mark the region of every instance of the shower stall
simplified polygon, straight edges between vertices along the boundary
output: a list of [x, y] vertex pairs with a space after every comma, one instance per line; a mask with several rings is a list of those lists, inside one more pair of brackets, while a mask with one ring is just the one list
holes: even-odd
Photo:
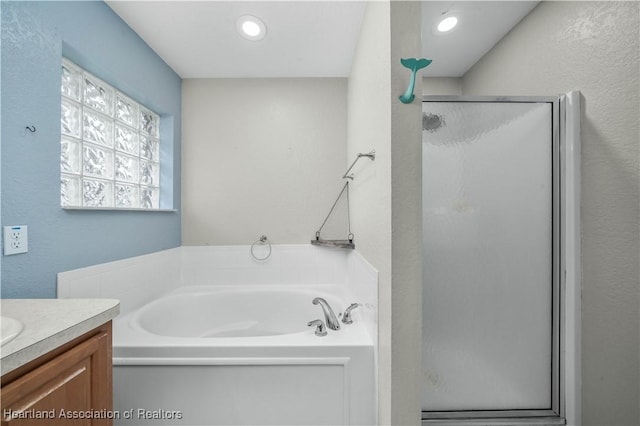
[[492, 422], [564, 424], [567, 418], [574, 423], [579, 399], [579, 276], [579, 93], [573, 92], [559, 97], [521, 97], [517, 98], [425, 97], [423, 103], [423, 373], [422, 414], [423, 424]]

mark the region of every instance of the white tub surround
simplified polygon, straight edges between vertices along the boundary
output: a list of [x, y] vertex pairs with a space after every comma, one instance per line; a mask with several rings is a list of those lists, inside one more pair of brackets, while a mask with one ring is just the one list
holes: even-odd
[[1, 375], [4, 375], [65, 344], [116, 317], [119, 311], [119, 301], [111, 299], [65, 299], [4, 299], [0, 302], [2, 315], [19, 320], [24, 326], [19, 335], [1, 347]]
[[112, 298], [120, 300], [120, 312], [124, 314], [173, 289], [180, 284], [181, 269], [180, 258], [180, 248], [175, 248], [154, 253], [62, 272], [57, 274], [57, 295], [58, 299], [71, 298]]
[[[260, 261], [253, 258], [248, 246], [187, 246], [139, 257], [58, 274], [58, 297], [73, 297], [79, 294], [122, 298], [123, 314], [114, 323], [114, 408], [120, 412], [134, 411], [132, 418], [120, 418], [115, 424], [156, 425], [230, 424], [241, 425], [357, 425], [376, 424], [377, 272], [355, 251], [330, 249], [308, 245], [274, 245], [268, 259]], [[337, 316], [353, 303], [360, 305], [352, 311], [353, 324], [341, 324], [341, 330], [329, 330], [326, 336], [315, 336], [315, 327], [306, 326], [311, 320], [324, 319], [323, 309], [312, 302], [315, 297], [325, 297]], [[135, 411], [144, 406], [150, 413]]]
[[353, 314], [367, 315], [376, 325], [377, 291], [378, 273], [357, 251], [325, 248], [305, 245], [273, 245], [270, 257], [262, 262], [251, 257], [250, 246], [184, 246], [154, 253], [59, 273], [57, 277], [57, 298], [83, 298], [87, 297], [120, 299], [121, 313], [126, 314], [159, 297], [182, 286], [251, 285], [276, 285], [295, 286], [318, 285], [336, 285], [347, 289], [353, 297], [353, 302], [363, 303], [363, 309], [357, 308]]

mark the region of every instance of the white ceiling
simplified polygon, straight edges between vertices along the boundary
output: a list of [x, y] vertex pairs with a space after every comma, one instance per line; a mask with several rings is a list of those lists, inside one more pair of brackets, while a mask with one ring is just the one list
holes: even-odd
[[[440, 77], [461, 77], [527, 14], [540, 2], [538, 1], [423, 1], [422, 17], [423, 27], [422, 34], [423, 56], [433, 59], [432, 64], [423, 71], [423, 76]], [[439, 17], [448, 12], [458, 17], [458, 24], [451, 32], [438, 34], [433, 30], [439, 21]]]
[[[107, 4], [154, 50], [183, 78], [300, 77], [344, 77], [349, 75], [362, 20], [367, 2], [338, 0], [310, 1], [293, 0], [289, 1], [183, 1], [149, 0], [141, 1], [106, 0]], [[461, 76], [536, 5], [538, 1], [458, 2], [425, 1], [423, 5], [423, 57], [433, 58], [433, 63], [422, 72], [426, 76]], [[250, 41], [240, 37], [236, 30], [236, 18], [248, 14], [260, 17], [267, 25], [267, 35], [262, 41]], [[431, 30], [435, 18], [443, 13], [454, 9], [458, 12], [459, 26], [447, 35], [434, 35]]]
[[[108, 0], [107, 4], [161, 57], [183, 78], [264, 77], [332, 77], [345, 76], [349, 74], [366, 3], [345, 1], [151, 1], [118, 1]], [[267, 27], [267, 35], [262, 41], [250, 41], [242, 38], [236, 30], [236, 20], [243, 15], [254, 15], [263, 20]]]

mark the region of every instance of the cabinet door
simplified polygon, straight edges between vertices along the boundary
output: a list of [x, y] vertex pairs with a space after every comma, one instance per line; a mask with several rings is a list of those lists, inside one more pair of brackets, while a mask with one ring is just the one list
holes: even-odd
[[59, 426], [72, 425], [76, 426], [111, 425], [111, 419], [101, 419], [112, 410], [112, 385], [110, 349], [111, 345], [111, 336], [107, 331], [92, 337], [12, 382], [1, 389], [2, 411], [2, 426], [53, 425]]

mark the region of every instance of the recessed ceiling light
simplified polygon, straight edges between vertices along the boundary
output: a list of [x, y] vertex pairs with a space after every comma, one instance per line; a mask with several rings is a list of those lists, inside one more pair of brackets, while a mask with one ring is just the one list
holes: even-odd
[[440, 32], [446, 32], [450, 31], [457, 25], [458, 21], [457, 17], [453, 16], [448, 16], [441, 20], [437, 26], [437, 30]]
[[236, 27], [240, 35], [246, 39], [254, 41], [260, 40], [264, 38], [266, 34], [266, 26], [263, 21], [259, 18], [255, 16], [249, 15], [246, 15], [239, 17], [236, 23]]

